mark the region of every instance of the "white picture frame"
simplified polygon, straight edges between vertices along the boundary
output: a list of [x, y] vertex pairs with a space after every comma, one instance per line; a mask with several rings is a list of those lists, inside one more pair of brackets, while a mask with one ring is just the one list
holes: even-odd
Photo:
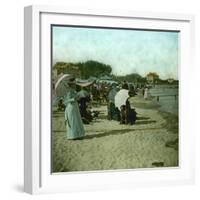
[[[25, 8], [25, 17], [24, 23], [25, 27], [24, 64], [25, 86], [24, 84], [25, 100], [24, 154], [24, 191], [31, 194], [80, 191], [87, 191], [103, 189], [109, 189], [130, 188], [144, 186], [172, 185], [177, 184], [186, 184], [194, 182], [194, 137], [191, 126], [192, 113], [189, 106], [192, 102], [187, 92], [190, 90], [194, 66], [193, 62], [194, 48], [194, 15], [177, 14], [125, 11], [95, 10], [59, 7], [53, 6], [30, 6]], [[50, 68], [51, 64], [50, 53], [50, 24], [86, 25], [91, 26], [125, 27], [160, 30], [176, 30], [180, 31], [180, 62], [179, 71], [180, 89], [179, 110], [180, 123], [179, 130], [180, 137], [179, 150], [180, 166], [176, 168], [165, 168], [122, 170], [101, 172], [65, 173], [57, 175], [51, 174], [51, 151], [50, 146], [51, 142], [50, 133]]]

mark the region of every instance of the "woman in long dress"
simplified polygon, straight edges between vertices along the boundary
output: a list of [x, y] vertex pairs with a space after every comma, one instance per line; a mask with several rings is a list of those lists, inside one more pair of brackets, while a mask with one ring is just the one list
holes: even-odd
[[73, 88], [75, 85], [74, 81], [73, 83], [68, 83], [69, 87], [69, 89], [65, 97], [65, 106], [66, 104], [65, 113], [65, 119], [67, 131], [67, 139], [72, 139], [83, 138], [85, 134], [85, 132], [82, 121], [78, 105], [77, 100], [77, 94], [75, 90]]

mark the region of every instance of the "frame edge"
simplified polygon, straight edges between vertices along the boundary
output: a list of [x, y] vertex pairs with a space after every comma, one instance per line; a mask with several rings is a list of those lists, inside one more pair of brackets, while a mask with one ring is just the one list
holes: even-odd
[[32, 130], [32, 8], [33, 7], [29, 6], [24, 8], [24, 191], [28, 193], [32, 193], [33, 184], [32, 183]]
[[[33, 41], [35, 33], [34, 32], [34, 15], [41, 13], [39, 12], [61, 13], [61, 9], [62, 10], [67, 13], [68, 12], [76, 14], [85, 15], [83, 14], [90, 15], [95, 15], [95, 11], [99, 16], [99, 13], [103, 13], [102, 16], [114, 16], [115, 12], [114, 11], [109, 14], [107, 9], [102, 12], [102, 10], [96, 9], [92, 10], [88, 9], [75, 9], [75, 8], [70, 11], [70, 8], [55, 7], [55, 11], [54, 11], [54, 6], [40, 6], [34, 5], [36, 6], [28, 6], [24, 8], [24, 84], [24, 122], [25, 120], [24, 127], [24, 191], [30, 194], [36, 194], [42, 192], [37, 181], [38, 177], [35, 177], [35, 169], [36, 167], [34, 163], [37, 152], [34, 152], [34, 145], [33, 140], [35, 139], [34, 132], [32, 128], [34, 117], [32, 113], [33, 109], [34, 97], [35, 94], [33, 90], [33, 84], [35, 80], [33, 80], [33, 72], [34, 46]], [[167, 20], [167, 13], [162, 13], [164, 14], [159, 13], [143, 12], [136, 12], [135, 16], [140, 18], [141, 15], [143, 15], [143, 18], [148, 18], [149, 15], [153, 15], [152, 19], [161, 19], [163, 18]], [[194, 29], [194, 23], [195, 19], [194, 15], [176, 14], [172, 14], [172, 18], [176, 21], [178, 17], [181, 20], [185, 20], [192, 24]], [[133, 17], [134, 12], [130, 11], [124, 16], [128, 18], [130, 14]], [[188, 182], [194, 183], [194, 175], [193, 173]], [[119, 17], [125, 13], [125, 11], [121, 10], [118, 16]]]

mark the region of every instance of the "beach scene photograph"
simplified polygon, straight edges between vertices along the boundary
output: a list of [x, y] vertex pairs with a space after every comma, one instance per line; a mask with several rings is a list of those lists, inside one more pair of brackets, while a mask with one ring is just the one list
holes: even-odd
[[144, 169], [161, 168], [170, 168], [179, 167], [179, 79], [178, 75], [179, 61], [179, 31], [148, 30], [121, 28], [91, 27], [56, 25], [51, 25], [51, 169], [51, 173], [72, 172], [90, 172]]

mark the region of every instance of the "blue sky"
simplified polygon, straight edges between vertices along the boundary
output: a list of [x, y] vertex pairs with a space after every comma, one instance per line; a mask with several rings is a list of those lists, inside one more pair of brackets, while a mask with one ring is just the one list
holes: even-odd
[[123, 75], [131, 73], [138, 73], [144, 77], [149, 72], [157, 72], [161, 78], [165, 79], [170, 77], [178, 79], [178, 32], [167, 32], [135, 30], [109, 29], [85, 28], [70, 27], [58, 26], [53, 26], [53, 63], [61, 61], [68, 62], [83, 62], [89, 60], [95, 60], [102, 63], [111, 65], [113, 74], [119, 75]]

